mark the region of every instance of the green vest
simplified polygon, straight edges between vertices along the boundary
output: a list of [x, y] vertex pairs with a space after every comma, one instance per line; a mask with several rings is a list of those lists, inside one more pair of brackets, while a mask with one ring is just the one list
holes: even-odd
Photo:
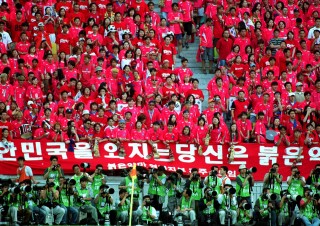
[[[49, 171], [48, 178], [50, 178], [54, 177], [55, 189], [58, 185], [59, 187], [59, 174], [58, 170], [52, 170], [50, 169]], [[47, 180], [48, 182], [48, 179]]]
[[[271, 193], [277, 194], [280, 195], [281, 189], [281, 184], [275, 179], [272, 180], [275, 181], [271, 184], [269, 184], [270, 192]], [[280, 175], [277, 176], [280, 177]]]
[[111, 209], [111, 204], [107, 202], [108, 198], [109, 197], [104, 198], [100, 196], [98, 199], [98, 203], [96, 203], [96, 207], [103, 217], [104, 215], [105, 217], [105, 213], [110, 211]]
[[150, 208], [152, 208], [150, 205], [148, 208], [144, 206], [142, 210], [142, 214], [141, 219], [144, 221], [152, 222], [152, 221], [151, 217], [148, 216], [148, 212]]
[[261, 215], [263, 218], [267, 217], [269, 215], [269, 211], [267, 210], [269, 201], [267, 200], [269, 199], [263, 200], [260, 196], [259, 198], [259, 203], [260, 207], [259, 205], [260, 210], [264, 210], [262, 214]]
[[[60, 204], [62, 204], [66, 207], [70, 207], [70, 206], [72, 207], [74, 203], [74, 196], [72, 195], [70, 196], [66, 195], [66, 189], [62, 189], [60, 192]], [[69, 202], [70, 200], [70, 204]]]
[[[83, 197], [88, 198], [90, 197], [90, 193], [88, 189], [87, 188], [85, 189], [79, 189], [78, 191], [79, 197]], [[86, 205], [90, 205], [91, 203], [91, 201], [87, 200], [85, 202]]]
[[[203, 210], [203, 213], [206, 214], [206, 215], [215, 213], [216, 211], [213, 204], [213, 199], [211, 205], [207, 206], [207, 208]], [[207, 202], [206, 198], [205, 200], [204, 198], [204, 204], [208, 203]]]
[[239, 208], [238, 222], [242, 224], [250, 223], [248, 222], [252, 219], [244, 214], [247, 213], [250, 217], [249, 213], [250, 215], [250, 210], [246, 210], [242, 208]]
[[117, 209], [117, 214], [118, 216], [122, 213], [120, 212], [127, 211], [125, 212], [129, 211], [130, 207], [130, 202], [127, 200], [125, 200], [125, 202], [122, 206], [118, 206]]
[[77, 190], [80, 190], [81, 187], [80, 180], [83, 176], [83, 173], [80, 174], [82, 175], [78, 176], [76, 175], [72, 176], [72, 180], [73, 178], [76, 182], [75, 186]]
[[294, 178], [292, 178], [292, 181], [289, 187], [288, 188], [288, 192], [292, 195], [298, 195], [303, 196], [304, 194], [303, 186], [302, 185], [301, 180]]
[[317, 182], [320, 184], [320, 176], [317, 180], [316, 178], [313, 174], [311, 178], [312, 180], [312, 184], [311, 182], [310, 188], [312, 191], [312, 192], [320, 194], [320, 190], [317, 190], [317, 189], [314, 184]]
[[19, 207], [22, 200], [21, 201], [21, 196], [20, 194], [16, 194], [15, 199], [14, 200], [11, 196], [9, 202], [10, 207], [11, 206], [19, 208], [17, 207]]
[[[132, 193], [132, 178], [128, 176], [125, 179], [125, 186], [128, 188], [126, 189], [129, 195], [130, 194]], [[138, 180], [136, 177], [134, 180], [134, 193], [132, 194], [139, 195], [140, 193], [140, 189], [139, 185]]]
[[33, 208], [33, 206], [37, 206], [36, 205], [34, 201], [34, 194], [32, 192], [28, 192], [27, 194], [26, 192], [26, 195], [28, 198], [26, 202], [25, 203], [25, 207], [28, 208]]
[[[222, 209], [226, 210], [227, 202], [231, 202], [233, 200], [231, 199], [230, 199], [229, 195], [224, 195], [223, 193], [223, 200], [220, 206], [220, 209]], [[230, 203], [230, 209], [232, 210], [236, 210], [237, 208], [238, 207], [231, 204], [233, 203]]]
[[[311, 220], [315, 217], [317, 217], [317, 214], [314, 212], [313, 207], [313, 202], [309, 202], [305, 207], [306, 208], [300, 208], [300, 211], [301, 215], [305, 216], [306, 217], [310, 220]], [[307, 199], [306, 198], [302, 198], [303, 201], [306, 202], [307, 202]]]
[[280, 207], [280, 212], [282, 212], [286, 217], [289, 216], [289, 211], [288, 202], [284, 202], [281, 208]]
[[189, 209], [191, 206], [191, 202], [192, 204], [193, 199], [191, 196], [188, 201], [187, 199], [186, 201], [186, 199], [183, 195], [181, 202], [181, 204], [180, 209], [182, 210]]
[[208, 182], [207, 187], [211, 187], [214, 190], [219, 194], [221, 194], [221, 188], [222, 182], [221, 178], [216, 177], [208, 176]]
[[190, 188], [192, 192], [192, 196], [191, 196], [194, 200], [199, 201], [202, 197], [202, 188], [200, 188], [200, 181], [191, 181], [190, 184]]
[[[148, 193], [152, 195], [157, 195], [162, 196], [162, 197], [166, 195], [166, 190], [164, 185], [160, 186], [154, 178], [152, 175], [149, 186]], [[164, 173], [161, 177], [160, 175], [159, 178], [161, 181], [166, 178], [166, 176]]]
[[99, 194], [100, 188], [100, 187], [103, 183], [103, 180], [105, 176], [103, 174], [101, 175], [96, 175], [93, 177], [93, 181], [91, 187], [92, 187], [94, 196], [98, 194]]
[[[238, 185], [238, 184], [237, 182], [236, 187], [237, 195], [240, 197], [250, 197], [250, 186], [248, 182], [247, 183], [245, 187], [243, 187], [243, 188]], [[246, 178], [244, 178], [240, 175], [236, 176], [241, 180], [242, 184], [244, 183], [245, 179]]]

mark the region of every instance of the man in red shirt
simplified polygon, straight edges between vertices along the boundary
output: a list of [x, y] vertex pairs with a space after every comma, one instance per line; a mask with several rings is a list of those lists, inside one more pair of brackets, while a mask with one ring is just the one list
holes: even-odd
[[159, 63], [160, 61], [162, 65], [163, 64], [165, 60], [169, 60], [169, 66], [171, 69], [173, 65], [174, 66], [176, 61], [176, 57], [177, 51], [175, 47], [171, 42], [171, 40], [170, 36], [166, 36], [164, 39], [164, 44], [161, 45], [158, 52], [159, 53], [158, 58], [159, 56]]
[[231, 114], [233, 122], [235, 123], [238, 118], [238, 117], [240, 114], [240, 113], [244, 112], [248, 113], [249, 105], [249, 101], [243, 97], [245, 96], [245, 91], [239, 91], [238, 94], [237, 100], [234, 101], [231, 106]]
[[204, 100], [204, 96], [202, 90], [198, 88], [199, 86], [199, 80], [197, 79], [192, 79], [192, 89], [188, 90], [186, 94], [186, 97], [190, 96], [188, 95], [193, 95], [195, 99], [200, 99], [202, 101]]
[[202, 65], [202, 70], [205, 75], [206, 73], [206, 68], [205, 63], [206, 65], [206, 60], [209, 60], [209, 73], [213, 73], [213, 59], [214, 61], [213, 52], [213, 43], [212, 41], [214, 36], [213, 35], [213, 25], [212, 27], [213, 22], [211, 18], [207, 18], [206, 21], [206, 23], [201, 26], [199, 30], [200, 44], [200, 49]]
[[57, 51], [58, 53], [63, 52], [67, 55], [67, 59], [71, 52], [71, 44], [72, 38], [69, 33], [69, 25], [65, 24], [62, 27], [62, 33], [57, 35], [56, 44], [57, 42]]
[[311, 99], [312, 102], [317, 104], [318, 106], [320, 102], [320, 79], [318, 79], [317, 81], [316, 79], [315, 86], [316, 89], [312, 92]]
[[223, 33], [223, 37], [219, 39], [216, 45], [216, 49], [219, 55], [219, 66], [225, 66], [226, 64], [226, 59], [230, 52], [231, 52], [233, 45], [233, 40], [230, 38], [229, 37], [230, 35], [228, 30], [225, 30]]

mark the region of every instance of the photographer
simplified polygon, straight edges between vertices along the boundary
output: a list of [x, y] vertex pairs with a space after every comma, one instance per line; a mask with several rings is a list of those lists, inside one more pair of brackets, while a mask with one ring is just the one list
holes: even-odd
[[237, 221], [237, 203], [236, 194], [235, 196], [236, 191], [231, 184], [225, 184], [224, 187], [224, 193], [222, 194], [218, 194], [217, 199], [220, 206], [219, 209], [219, 217], [221, 225], [225, 225], [226, 223], [225, 219], [227, 214], [230, 215], [227, 217], [231, 217], [231, 224], [234, 225]]
[[[75, 200], [74, 198], [75, 194], [75, 185], [76, 181], [72, 179], [67, 181], [64, 177], [60, 177], [60, 181], [59, 186], [57, 189], [59, 191], [60, 195], [59, 204], [60, 202], [60, 207], [64, 209], [65, 213], [63, 218], [61, 222], [63, 224], [77, 224], [79, 212], [74, 206]], [[70, 220], [69, 215], [71, 215], [71, 219]]]
[[103, 166], [101, 164], [97, 164], [94, 172], [91, 176], [92, 180], [92, 184], [91, 186], [93, 190], [94, 196], [95, 196], [99, 193], [100, 187], [102, 184], [106, 184], [107, 180], [107, 176], [103, 174]]
[[[92, 182], [92, 178], [90, 176], [87, 172], [81, 172], [80, 167], [78, 164], [74, 164], [73, 167], [72, 167], [75, 174], [70, 178], [73, 179], [76, 181], [76, 189], [79, 190], [81, 186], [80, 180], [82, 179], [80, 178], [86, 177], [89, 182]], [[87, 163], [82, 163], [79, 165], [83, 166], [84, 170], [87, 168], [88, 168], [91, 166]]]
[[[253, 218], [251, 210], [252, 209], [251, 204], [247, 203], [247, 200], [245, 199], [241, 199], [239, 203], [239, 207], [237, 210], [237, 217], [238, 215], [237, 224], [236, 222], [235, 226], [251, 226], [255, 225], [253, 222]], [[281, 226], [283, 225], [278, 225]]]
[[305, 182], [305, 178], [302, 176], [301, 176], [300, 172], [297, 167], [298, 166], [294, 166], [292, 167], [291, 168], [291, 176], [289, 176], [287, 180], [288, 188], [288, 192], [293, 196], [300, 195], [301, 197], [304, 195], [303, 188], [304, 187], [306, 183]]
[[[1, 214], [4, 216], [7, 216], [9, 207], [9, 200], [10, 196], [9, 189], [9, 182], [12, 183], [12, 181], [3, 182], [3, 183], [1, 187], [0, 194], [0, 206], [2, 210]], [[3, 220], [1, 219], [0, 219], [1, 222]]]
[[147, 195], [143, 197], [143, 201], [141, 206], [139, 207], [138, 212], [140, 213], [141, 217], [141, 218], [143, 225], [148, 225], [153, 222], [154, 219], [156, 219], [156, 209], [152, 206], [151, 205], [151, 200], [149, 195]]
[[215, 195], [211, 188], [207, 187], [204, 191], [204, 197], [200, 199], [199, 204], [199, 214], [200, 224], [206, 226], [217, 225], [218, 220], [218, 216], [217, 211], [219, 207], [219, 204], [217, 200], [217, 196], [213, 196]]
[[155, 209], [161, 212], [162, 210], [162, 206], [165, 201], [166, 194], [166, 190], [165, 186], [166, 178], [165, 170], [164, 166], [159, 166], [158, 169], [151, 169], [149, 178], [148, 183], [149, 181], [149, 186], [148, 193], [151, 197], [153, 206], [155, 207]]
[[226, 184], [231, 184], [231, 181], [229, 177], [227, 176], [228, 172], [228, 167], [226, 166], [221, 166], [220, 169], [220, 173], [222, 182], [222, 186], [224, 186]]
[[314, 194], [315, 193], [320, 194], [320, 164], [317, 164], [315, 167], [315, 169], [311, 170], [309, 177], [307, 179], [306, 184], [310, 185], [310, 188]]
[[264, 188], [268, 188], [270, 189], [270, 193], [278, 195], [277, 196], [277, 200], [280, 200], [280, 196], [282, 181], [282, 175], [279, 174], [279, 165], [278, 163], [274, 163], [272, 166], [272, 167], [268, 173], [264, 176], [263, 186]]
[[281, 192], [282, 197], [280, 201], [279, 207], [280, 211], [278, 218], [278, 224], [279, 226], [284, 225], [294, 225], [294, 223], [296, 216], [295, 212], [291, 210], [291, 207], [290, 202], [292, 202], [292, 196], [289, 194], [288, 193], [286, 189], [285, 191]]
[[236, 177], [236, 187], [238, 204], [241, 199], [246, 199], [249, 204], [251, 204], [251, 192], [252, 188], [254, 185], [254, 179], [251, 171], [247, 169], [245, 165], [241, 165], [239, 166], [239, 170], [240, 174]]
[[218, 174], [219, 168], [216, 166], [212, 166], [208, 176], [204, 179], [204, 184], [208, 187], [212, 188], [214, 190], [219, 194], [221, 194], [222, 188], [222, 182], [221, 178], [218, 178]]
[[256, 200], [254, 208], [254, 218], [258, 225], [262, 225], [269, 226], [267, 225], [276, 226], [276, 221], [277, 217], [276, 212], [276, 205], [275, 201], [276, 197], [275, 195], [271, 195], [270, 190], [267, 188], [263, 188], [263, 192], [261, 196]]
[[48, 182], [46, 188], [40, 192], [40, 202], [44, 204], [41, 208], [45, 211], [47, 216], [52, 216], [52, 220], [54, 220], [54, 216], [55, 217], [55, 221], [54, 221], [56, 224], [60, 224], [64, 216], [65, 212], [65, 210], [59, 206], [59, 199], [60, 199], [59, 195], [59, 191], [54, 189], [56, 183], [52, 182]]
[[[120, 182], [119, 189], [125, 189], [128, 193], [130, 198], [132, 191], [132, 181], [131, 174], [132, 168], [131, 166], [126, 174], [126, 177]], [[134, 189], [133, 194], [134, 200], [136, 200], [138, 202], [140, 196], [141, 190], [143, 187], [143, 182], [138, 179], [140, 174], [138, 167], [137, 168], [137, 176], [134, 180]]]
[[317, 201], [319, 201], [314, 198], [314, 195], [310, 189], [306, 188], [304, 193], [304, 197], [300, 200], [300, 216], [299, 216], [304, 224], [305, 225], [310, 225], [319, 226], [320, 224], [319, 214], [317, 211]]
[[192, 197], [192, 192], [190, 189], [186, 188], [183, 193], [183, 196], [181, 200], [177, 206], [176, 212], [174, 217], [175, 221], [177, 221], [179, 220], [175, 218], [182, 216], [182, 218], [184, 217], [190, 219], [191, 223], [191, 225], [195, 225], [196, 218], [195, 207], [195, 201]]
[[60, 165], [59, 163], [58, 165], [58, 157], [56, 156], [51, 156], [50, 159], [50, 163], [51, 163], [49, 167], [45, 170], [43, 178], [48, 181], [49, 175], [52, 179], [53, 176], [54, 180], [55, 186], [58, 186], [59, 184], [59, 178], [62, 176], [64, 176], [64, 172]]
[[185, 186], [185, 180], [182, 178], [183, 172], [181, 169], [179, 169], [174, 173], [173, 173], [168, 177], [166, 181], [166, 185], [168, 197], [168, 205], [167, 205], [169, 212], [173, 213], [177, 206], [177, 202], [181, 199]]
[[103, 184], [103, 185], [100, 186], [99, 192], [100, 193], [95, 196], [94, 203], [98, 211], [98, 218], [101, 219], [102, 219], [103, 223], [107, 213], [108, 214], [109, 214], [110, 223], [113, 225], [114, 224], [116, 224], [116, 218], [117, 214], [115, 210], [112, 210], [113, 200], [111, 196], [114, 192], [114, 189], [110, 188], [110, 190], [108, 185]]
[[199, 202], [202, 197], [202, 190], [204, 187], [203, 181], [202, 181], [199, 173], [197, 168], [193, 168], [192, 167], [190, 176], [186, 183], [186, 186], [184, 187], [191, 189], [192, 193], [192, 197], [195, 202], [195, 209], [196, 213], [200, 213], [198, 211]]
[[90, 213], [93, 219], [95, 220], [96, 224], [99, 224], [97, 211], [95, 207], [93, 206], [92, 206], [91, 202], [93, 199], [93, 194], [92, 190], [90, 186], [87, 186], [88, 178], [84, 176], [80, 180], [80, 189], [77, 190], [77, 204], [80, 208], [79, 209], [80, 212], [89, 213]]
[[[117, 211], [117, 219], [119, 222], [120, 220], [122, 225], [127, 225], [129, 221], [129, 220], [130, 200], [127, 198], [130, 198], [129, 193], [124, 189], [120, 189], [119, 194], [119, 199], [116, 203]], [[139, 210], [137, 210], [138, 205], [135, 207], [134, 205], [133, 210], [133, 215], [132, 219], [133, 221], [133, 225], [137, 224], [137, 221], [141, 214]]]

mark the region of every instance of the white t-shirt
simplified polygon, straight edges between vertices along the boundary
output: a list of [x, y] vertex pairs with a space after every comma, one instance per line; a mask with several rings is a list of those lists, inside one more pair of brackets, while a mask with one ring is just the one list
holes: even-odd
[[6, 48], [7, 49], [8, 49], [7, 45], [13, 42], [12, 41], [12, 40], [9, 34], [10, 33], [8, 33], [4, 31], [2, 32], [0, 32], [0, 33], [2, 36], [2, 42], [5, 44]]

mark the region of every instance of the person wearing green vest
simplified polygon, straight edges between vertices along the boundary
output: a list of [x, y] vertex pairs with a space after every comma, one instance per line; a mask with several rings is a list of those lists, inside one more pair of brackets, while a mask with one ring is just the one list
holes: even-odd
[[219, 209], [219, 217], [221, 225], [225, 225], [226, 224], [226, 220], [225, 220], [227, 213], [228, 210], [232, 219], [230, 221], [233, 226], [236, 223], [237, 219], [237, 203], [236, 194], [235, 196], [236, 191], [231, 184], [225, 184], [224, 187], [224, 193], [222, 194], [218, 194], [217, 199], [218, 202], [220, 206]]
[[141, 222], [142, 220], [143, 225], [148, 225], [152, 223], [156, 218], [157, 217], [156, 213], [156, 209], [152, 206], [151, 205], [151, 197], [148, 195], [147, 195], [143, 197], [143, 201], [141, 206], [139, 207], [138, 212], [140, 216]]
[[254, 185], [254, 178], [252, 174], [253, 173], [248, 172], [247, 168], [245, 165], [241, 165], [239, 166], [239, 170], [240, 174], [236, 177], [236, 183], [237, 199], [238, 203], [239, 203], [241, 199], [245, 198], [250, 205], [251, 203], [251, 190]]
[[287, 193], [287, 190], [286, 190], [281, 193], [282, 195], [282, 197], [280, 201], [279, 208], [280, 212], [278, 216], [278, 224], [279, 226], [286, 225], [294, 225], [295, 220], [296, 216], [295, 211], [292, 211], [290, 208], [289, 201], [291, 201], [290, 198], [291, 200], [290, 194]]
[[77, 205], [80, 206], [79, 211], [85, 213], [91, 213], [92, 218], [96, 221], [97, 224], [99, 224], [98, 217], [97, 209], [93, 206], [92, 206], [91, 202], [93, 199], [93, 192], [90, 186], [87, 185], [88, 179], [87, 177], [82, 177], [80, 180], [80, 188], [75, 194], [77, 198]]
[[204, 197], [200, 199], [199, 204], [199, 213], [198, 218], [200, 221], [200, 225], [209, 226], [213, 225], [217, 225], [218, 219], [218, 212], [219, 204], [217, 198], [212, 196], [212, 189], [208, 187], [206, 187], [204, 191]]
[[176, 219], [182, 216], [190, 220], [191, 221], [191, 225], [195, 225], [196, 223], [195, 201], [192, 197], [192, 193], [191, 189], [187, 188], [186, 188], [183, 193], [183, 196], [177, 207], [176, 212], [174, 218], [177, 222], [178, 219]]
[[177, 170], [177, 171], [173, 173], [167, 178], [166, 183], [167, 192], [168, 198], [168, 202], [167, 207], [169, 212], [173, 213], [177, 206], [177, 204], [180, 200], [185, 187], [185, 181], [182, 177], [183, 175], [183, 171], [180, 169]]
[[97, 164], [94, 172], [91, 176], [92, 180], [92, 184], [91, 186], [93, 190], [94, 196], [95, 196], [99, 193], [99, 189], [102, 184], [106, 184], [107, 183], [107, 179], [106, 175], [103, 174], [103, 166], [101, 164]]
[[[129, 220], [130, 202], [130, 197], [128, 192], [124, 189], [120, 189], [119, 194], [119, 199], [116, 203], [117, 211], [117, 220], [121, 222], [122, 225], [128, 225]], [[133, 211], [132, 224], [134, 225], [138, 223], [139, 222], [137, 222], [142, 213], [138, 209], [137, 211], [138, 206], [135, 206], [135, 203], [133, 207]]]
[[311, 170], [310, 175], [307, 179], [306, 183], [309, 185], [310, 185], [310, 189], [315, 193], [320, 194], [320, 164], [317, 164], [314, 169]]
[[[61, 224], [77, 224], [79, 212], [77, 208], [74, 207], [74, 202], [75, 202], [74, 198], [75, 190], [75, 180], [71, 179], [72, 180], [66, 180], [65, 177], [60, 177], [60, 181], [59, 185], [56, 189], [60, 192], [59, 201], [60, 207], [64, 209], [65, 213], [63, 219], [62, 218]], [[71, 220], [69, 216], [69, 215], [71, 215]]]
[[318, 206], [317, 199], [316, 201], [313, 197], [312, 191], [310, 189], [306, 188], [304, 193], [304, 197], [300, 200], [300, 217], [305, 226], [318, 226], [320, 225], [320, 221], [319, 216], [317, 210], [317, 204]]
[[103, 220], [102, 221], [103, 223], [105, 218], [109, 213], [109, 218], [110, 222], [112, 225], [116, 224], [117, 213], [116, 210], [114, 210], [112, 209], [113, 205], [113, 199], [110, 195], [114, 194], [114, 189], [112, 188], [109, 189], [109, 186], [104, 184], [100, 186], [99, 190], [99, 194], [96, 195], [94, 201], [94, 203], [98, 211], [98, 218]]
[[162, 210], [162, 206], [165, 201], [166, 193], [166, 189], [165, 184], [166, 180], [165, 167], [163, 166], [159, 166], [158, 169], [152, 169], [148, 181], [149, 183], [148, 196], [149, 194], [152, 200], [152, 204], [155, 209], [161, 212]]
[[204, 184], [208, 187], [212, 188], [214, 190], [219, 194], [221, 194], [222, 189], [223, 191], [222, 184], [222, 179], [218, 177], [219, 168], [216, 166], [212, 166], [208, 176], [204, 179]]
[[301, 176], [300, 172], [297, 167], [298, 166], [295, 166], [291, 167], [291, 176], [288, 177], [287, 182], [288, 186], [288, 191], [290, 194], [290, 195], [294, 196], [298, 195], [302, 197], [304, 195], [304, 191], [303, 187], [305, 186], [305, 178], [302, 176]]
[[197, 168], [193, 168], [192, 167], [191, 172], [189, 179], [186, 182], [186, 186], [184, 187], [191, 189], [192, 193], [192, 197], [195, 202], [195, 210], [198, 215], [199, 215], [199, 209], [198, 211], [199, 202], [202, 197], [202, 189], [204, 188], [204, 184], [199, 173]]
[[[132, 179], [130, 175], [131, 173], [132, 168], [131, 166], [128, 170], [128, 175], [120, 182], [119, 189], [125, 189], [128, 193], [130, 198], [132, 191]], [[143, 188], [143, 183], [139, 183], [141, 182], [137, 179], [139, 178], [135, 178], [133, 184], [134, 182], [134, 188], [133, 192], [134, 200], [138, 201], [141, 193], [141, 189]], [[137, 170], [137, 174], [138, 176], [140, 172], [138, 168]]]
[[46, 169], [43, 176], [45, 180], [50, 181], [47, 179], [52, 178], [54, 179], [55, 186], [58, 186], [59, 184], [59, 180], [60, 176], [64, 176], [64, 172], [60, 165], [59, 163], [58, 165], [58, 157], [56, 156], [51, 156], [50, 159], [50, 166], [47, 168]]
[[253, 222], [253, 218], [251, 210], [251, 204], [247, 203], [247, 200], [245, 199], [241, 199], [239, 204], [239, 208], [237, 210], [237, 214], [238, 218], [237, 219], [237, 224], [236, 222], [235, 226], [251, 226], [255, 225]]
[[93, 182], [92, 178], [89, 174], [85, 172], [81, 172], [80, 167], [78, 164], [74, 164], [73, 167], [72, 167], [75, 174], [70, 178], [73, 179], [76, 181], [76, 189], [79, 190], [81, 186], [80, 180], [82, 177], [86, 177], [89, 182]]
[[268, 188], [270, 189], [270, 193], [276, 194], [277, 196], [277, 200], [279, 201], [281, 197], [280, 195], [282, 182], [283, 177], [279, 173], [279, 165], [278, 163], [274, 163], [272, 166], [272, 167], [269, 172], [265, 174], [263, 184], [264, 182], [263, 186], [264, 188]]
[[256, 200], [254, 208], [254, 216], [255, 220], [257, 223], [257, 225], [269, 225], [270, 220], [271, 222], [271, 226], [276, 226], [276, 222], [277, 217], [276, 212], [276, 205], [275, 201], [271, 200], [270, 195], [271, 197], [270, 189], [266, 188], [263, 188], [263, 192], [260, 197]]
[[52, 220], [55, 216], [55, 220], [54, 223], [59, 224], [60, 224], [62, 220], [65, 213], [65, 210], [59, 206], [59, 191], [54, 188], [55, 187], [55, 183], [53, 182], [49, 182], [47, 185], [46, 189], [42, 190], [40, 193], [40, 202], [44, 204], [41, 208], [44, 210], [45, 210], [47, 216], [51, 215], [53, 212]]

